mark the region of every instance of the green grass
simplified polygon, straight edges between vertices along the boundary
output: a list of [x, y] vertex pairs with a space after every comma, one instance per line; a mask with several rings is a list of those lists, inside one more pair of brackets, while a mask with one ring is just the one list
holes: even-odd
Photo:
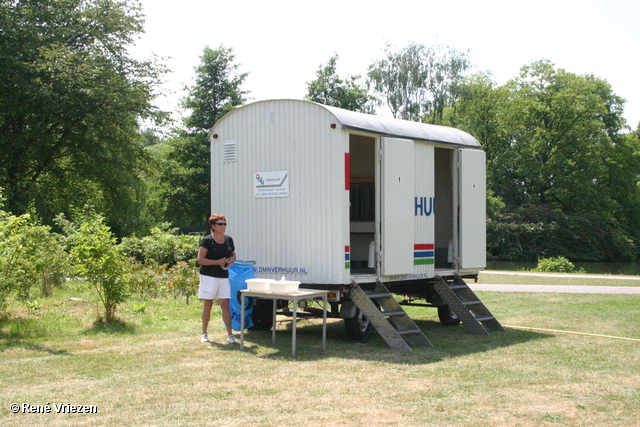
[[[96, 324], [98, 303], [90, 292], [67, 289], [46, 300], [39, 300], [35, 311], [16, 304], [8, 317], [0, 321], [0, 425], [192, 425], [241, 426], [256, 425], [451, 426], [474, 425], [499, 426], [638, 426], [637, 409], [640, 405], [640, 295], [540, 294], [477, 292], [501, 324], [594, 334], [586, 335], [508, 328], [506, 333], [494, 333], [489, 337], [469, 335], [463, 327], [443, 327], [438, 323], [435, 309], [410, 307], [406, 308], [435, 347], [415, 349], [411, 352], [394, 352], [375, 334], [366, 346], [348, 341], [341, 320], [329, 321], [327, 349], [322, 351], [320, 320], [299, 320], [297, 358], [291, 358], [291, 321], [279, 317], [277, 344], [271, 344], [271, 332], [247, 332], [245, 352], [226, 344], [219, 314], [215, 309], [210, 329], [211, 346], [199, 343], [200, 301], [188, 305], [182, 300], [162, 299], [146, 301], [131, 299], [118, 312], [120, 321], [111, 325]], [[10, 403], [38, 405], [67, 403], [97, 406], [98, 414], [11, 414]], [[595, 335], [632, 338], [637, 342]], [[74, 302], [68, 297], [84, 298]]]

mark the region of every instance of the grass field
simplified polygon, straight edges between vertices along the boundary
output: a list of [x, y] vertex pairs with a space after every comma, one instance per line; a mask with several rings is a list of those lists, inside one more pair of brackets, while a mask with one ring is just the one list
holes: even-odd
[[[433, 308], [407, 308], [435, 348], [414, 348], [412, 352], [391, 351], [376, 334], [365, 346], [348, 341], [341, 320], [329, 320], [327, 350], [321, 350], [321, 320], [299, 320], [297, 358], [291, 358], [290, 320], [279, 316], [277, 344], [272, 345], [270, 332], [247, 332], [245, 352], [236, 345], [227, 345], [218, 312], [212, 320], [209, 337], [217, 343], [202, 345], [199, 340], [200, 301], [186, 305], [183, 300], [129, 300], [118, 313], [122, 321], [111, 325], [95, 325], [98, 303], [90, 292], [69, 288], [28, 308], [14, 304], [10, 316], [0, 321], [0, 425], [96, 425], [335, 426], [454, 426], [471, 425], [500, 426], [640, 426], [640, 295], [544, 294], [477, 292], [508, 331], [485, 337], [469, 335], [463, 327], [442, 327]], [[11, 403], [52, 407], [49, 413], [11, 413]], [[94, 405], [97, 414], [56, 413], [56, 409], [71, 409], [71, 405]], [[522, 330], [515, 327], [551, 329], [558, 332]], [[603, 284], [578, 278], [576, 284]]]

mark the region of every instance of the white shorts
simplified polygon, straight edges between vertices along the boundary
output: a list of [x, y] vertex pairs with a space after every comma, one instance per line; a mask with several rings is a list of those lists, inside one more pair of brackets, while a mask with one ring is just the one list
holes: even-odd
[[231, 295], [230, 288], [230, 282], [228, 278], [218, 278], [204, 275], [200, 275], [200, 280], [198, 298], [207, 300], [220, 299], [230, 299]]

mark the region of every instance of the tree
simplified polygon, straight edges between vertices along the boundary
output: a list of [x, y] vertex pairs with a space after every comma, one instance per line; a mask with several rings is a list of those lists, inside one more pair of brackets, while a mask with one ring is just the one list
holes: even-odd
[[640, 128], [634, 132], [622, 135], [614, 145], [610, 155], [606, 160], [607, 170], [607, 177], [603, 186], [605, 192], [609, 194], [612, 201], [608, 208], [611, 215], [618, 220], [620, 224], [628, 230], [629, 234], [636, 242], [640, 242]]
[[460, 52], [448, 46], [439, 44], [428, 46], [413, 43], [398, 52], [392, 50], [392, 46], [388, 44], [385, 49], [386, 58], [375, 62], [369, 67], [368, 80], [381, 99], [381, 104], [386, 104], [391, 111], [394, 117], [415, 121], [422, 121], [437, 124], [442, 120], [445, 107], [454, 104], [457, 96], [457, 87], [463, 76], [463, 73], [471, 67], [467, 52]]
[[504, 203], [488, 220], [488, 250], [495, 255], [511, 258], [532, 259], [542, 256], [565, 256], [574, 260], [599, 260], [632, 259], [637, 258], [640, 223], [640, 161], [640, 145], [636, 134], [624, 133], [625, 123], [622, 115], [624, 100], [613, 93], [607, 82], [592, 75], [580, 76], [555, 67], [551, 62], [544, 60], [530, 63], [523, 67], [519, 76], [499, 88], [485, 73], [466, 78], [459, 88], [459, 98], [454, 108], [446, 109], [446, 122], [477, 136], [487, 151], [488, 189]]
[[138, 5], [129, 1], [96, 0], [0, 0], [0, 185], [7, 190], [7, 209], [16, 214], [23, 214], [32, 204], [43, 218], [53, 218], [52, 213], [71, 210], [72, 205], [81, 206], [90, 199], [105, 209], [110, 218], [123, 218], [128, 206], [134, 203], [135, 192], [129, 191], [143, 155], [139, 143], [138, 120], [142, 117], [160, 117], [152, 102], [162, 68], [155, 63], [132, 60], [125, 49], [142, 29], [142, 19]]
[[156, 148], [155, 163], [158, 167], [157, 173], [151, 172], [155, 178], [149, 181], [150, 190], [149, 205], [150, 210], [156, 213], [156, 219], [162, 222], [167, 222], [185, 232], [201, 229], [206, 225], [206, 219], [211, 208], [210, 174], [210, 144], [206, 134], [194, 135], [181, 134], [173, 136]]
[[369, 94], [367, 89], [360, 86], [357, 82], [361, 76], [349, 76], [345, 79], [341, 79], [336, 72], [336, 67], [338, 56], [335, 53], [323, 67], [322, 64], [316, 72], [316, 79], [307, 83], [308, 92], [304, 99], [357, 112], [370, 113], [374, 113], [372, 102], [375, 98]]
[[207, 133], [216, 122], [228, 112], [246, 102], [246, 92], [240, 89], [249, 73], [238, 73], [239, 65], [234, 63], [233, 49], [221, 46], [215, 50], [205, 47], [200, 58], [200, 65], [195, 68], [196, 74], [195, 85], [187, 89], [189, 93], [181, 104], [191, 112], [184, 120], [184, 129], [176, 130], [175, 135], [157, 150], [160, 170], [155, 190], [156, 196], [153, 202], [162, 213], [162, 219], [186, 231], [206, 226], [206, 219], [209, 215], [211, 194], [210, 185], [210, 144]]
[[479, 73], [467, 77], [461, 81], [457, 90], [458, 100], [456, 104], [445, 109], [442, 124], [462, 129], [468, 132], [481, 142], [486, 153], [488, 173], [491, 173], [500, 162], [501, 157], [509, 147], [510, 141], [507, 135], [502, 118], [501, 108], [504, 108], [508, 92], [493, 81], [491, 74], [485, 73]]
[[611, 157], [620, 139], [620, 132], [624, 121], [621, 115], [624, 100], [614, 94], [608, 83], [591, 75], [579, 76], [554, 67], [549, 61], [537, 61], [523, 67], [519, 77], [506, 84], [509, 95], [503, 114], [504, 125], [511, 141], [507, 156], [503, 156], [501, 170], [494, 178], [494, 189], [505, 197], [505, 201], [546, 205], [567, 211], [608, 212], [612, 198], [605, 190], [608, 170], [607, 159]]
[[181, 104], [192, 112], [183, 120], [188, 133], [205, 135], [218, 120], [227, 113], [246, 102], [245, 96], [248, 92], [242, 90], [241, 87], [249, 73], [238, 73], [239, 65], [234, 63], [235, 59], [232, 48], [226, 48], [222, 45], [215, 50], [205, 47], [200, 58], [200, 65], [195, 68], [196, 74], [195, 85], [187, 89], [189, 93]]

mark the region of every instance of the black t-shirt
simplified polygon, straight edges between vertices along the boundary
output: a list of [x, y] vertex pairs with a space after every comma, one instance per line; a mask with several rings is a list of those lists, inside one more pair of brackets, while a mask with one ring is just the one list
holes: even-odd
[[[220, 244], [216, 242], [211, 234], [204, 236], [200, 244], [201, 247], [205, 247], [208, 251], [206, 255], [206, 259], [216, 260], [231, 257], [235, 249], [233, 240], [230, 236], [224, 235], [225, 239], [224, 243]], [[213, 277], [222, 278], [228, 278], [229, 276], [228, 270], [223, 270], [221, 266], [217, 265], [200, 265], [200, 274]]]

